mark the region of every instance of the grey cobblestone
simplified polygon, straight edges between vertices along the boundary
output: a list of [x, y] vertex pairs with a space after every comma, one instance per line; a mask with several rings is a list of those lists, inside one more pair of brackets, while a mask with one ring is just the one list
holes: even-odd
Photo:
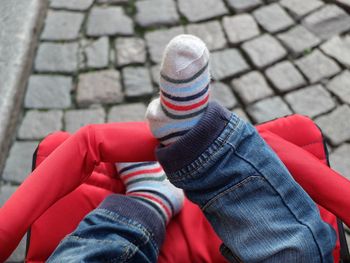
[[231, 109], [237, 106], [238, 103], [236, 98], [232, 92], [229, 86], [221, 82], [215, 82], [211, 84], [211, 88], [210, 99], [214, 101], [216, 101], [228, 109]]
[[145, 36], [151, 59], [153, 62], [157, 63], [161, 62], [163, 51], [169, 41], [174, 37], [185, 32], [183, 27], [174, 27], [170, 29], [163, 29], [146, 33]]
[[63, 11], [53, 11], [49, 10], [47, 16], [44, 29], [41, 35], [41, 40], [73, 40], [78, 38], [79, 34], [84, 18], [84, 14], [82, 13]]
[[133, 104], [120, 105], [112, 107], [108, 115], [108, 122], [121, 122], [140, 121], [144, 121], [145, 119], [146, 106], [142, 103], [131, 103]]
[[75, 132], [80, 128], [86, 125], [91, 124], [97, 124], [104, 123], [105, 121], [105, 113], [103, 109], [102, 108], [99, 108], [95, 109], [85, 109], [69, 110], [65, 112], [64, 120], [65, 122], [65, 130], [71, 133]]
[[312, 53], [295, 61], [296, 64], [300, 70], [301, 70], [311, 83], [314, 83], [326, 78], [330, 77], [336, 74], [341, 70], [339, 66], [330, 58], [324, 55], [318, 50], [314, 50]]
[[325, 135], [330, 141], [332, 146], [337, 146], [346, 141], [350, 140], [350, 121], [349, 123], [350, 115], [350, 107], [347, 105], [343, 105], [336, 108], [335, 110], [328, 114], [320, 117], [315, 120], [317, 124], [322, 130]]
[[284, 0], [280, 1], [280, 4], [288, 10], [289, 10], [291, 14], [297, 18], [303, 17], [304, 16], [320, 7], [325, 4], [321, 1], [317, 0], [306, 0], [308, 1], [302, 0]]
[[321, 50], [327, 54], [328, 55], [334, 58], [346, 67], [350, 68], [350, 37], [349, 35], [342, 38], [341, 39], [338, 35], [329, 40], [321, 46]]
[[60, 109], [71, 107], [71, 100], [70, 93], [72, 89], [72, 78], [64, 76], [37, 75], [32, 75], [29, 80], [29, 81], [25, 98], [24, 105], [27, 108], [45, 109], [62, 108]]
[[335, 0], [335, 2], [343, 6], [348, 9], [350, 8], [350, 0]]
[[[211, 69], [212, 75], [215, 80], [220, 80], [237, 75], [238, 74], [247, 71], [249, 68], [249, 66], [242, 56], [238, 50], [234, 49], [226, 49], [222, 51], [213, 52], [211, 55]], [[233, 60], [236, 63], [232, 63]]]
[[279, 97], [275, 96], [277, 97], [268, 98], [255, 103], [248, 107], [247, 110], [250, 116], [251, 116], [255, 123], [260, 123], [268, 121], [276, 118], [281, 117], [292, 114], [292, 112], [289, 108], [287, 104]]
[[304, 27], [299, 25], [297, 25], [288, 31], [284, 33], [279, 34], [278, 37], [285, 46], [291, 51], [294, 56], [299, 55], [308, 50], [318, 45], [321, 41], [321, 40], [309, 31]]
[[[293, 110], [297, 113], [306, 115], [312, 118], [316, 116], [327, 112], [334, 108], [336, 105], [334, 101], [328, 92], [324, 89], [322, 85], [313, 85], [315, 86], [310, 86], [304, 89], [295, 91], [287, 94], [285, 97], [286, 101], [289, 103]], [[312, 105], [312, 107], [309, 106]]]
[[27, 240], [27, 234], [25, 234], [17, 247], [10, 257], [7, 260], [7, 262], [24, 262], [25, 260], [25, 256]]
[[189, 34], [195, 35], [196, 36], [202, 39], [206, 44], [209, 50], [215, 50], [220, 49], [226, 46], [227, 42], [222, 29], [221, 24], [217, 21], [211, 21], [209, 22], [197, 24], [191, 24], [187, 26], [185, 30]]
[[224, 29], [228, 37], [229, 42], [233, 44], [236, 44], [250, 39], [256, 36], [260, 33], [258, 26], [252, 16], [248, 14], [239, 14], [241, 15], [237, 15], [229, 17], [224, 17], [222, 21]]
[[304, 78], [301, 74], [294, 66], [291, 62], [287, 61], [283, 61], [279, 63], [274, 65], [267, 69], [265, 73], [267, 77], [271, 82], [279, 91], [283, 92], [291, 90], [299, 87], [306, 84], [306, 82]]
[[119, 66], [123, 66], [135, 63], [145, 63], [146, 61], [146, 49], [144, 40], [141, 38], [132, 37], [128, 38], [118, 38], [117, 37], [115, 46], [116, 52], [116, 64]]
[[241, 118], [246, 121], [251, 122], [248, 116], [242, 108], [237, 108], [233, 110], [234, 113]]
[[241, 12], [248, 11], [252, 9], [261, 5], [263, 1], [259, 0], [227, 0], [228, 5], [235, 11], [237, 12]]
[[158, 64], [159, 65], [155, 65], [151, 67], [151, 78], [152, 76], [153, 83], [157, 84], [158, 87], [160, 72], [160, 65]]
[[348, 70], [344, 70], [343, 72], [335, 77], [327, 83], [326, 87], [334, 94], [344, 103], [350, 104], [350, 91], [349, 87], [350, 83], [350, 71]]
[[181, 13], [191, 22], [197, 22], [208, 19], [227, 14], [228, 12], [222, 0], [178, 0], [178, 6]]
[[128, 3], [129, 0], [97, 0], [97, 3], [104, 4], [123, 4]]
[[69, 0], [51, 0], [50, 3], [50, 7], [53, 8], [60, 8], [72, 10], [84, 11], [88, 9], [92, 4], [94, 0], [73, 0], [75, 1]]
[[131, 18], [126, 15], [121, 7], [93, 7], [90, 12], [87, 23], [87, 35], [92, 37], [110, 35], [130, 35], [134, 33], [133, 22]]
[[0, 207], [4, 206], [3, 205], [8, 199], [16, 190], [19, 187], [15, 186], [7, 185], [2, 185], [2, 187], [0, 189]]
[[172, 0], [144, 0], [142, 1], [138, 1], [135, 3], [137, 11], [136, 16], [136, 22], [143, 27], [153, 26], [158, 25], [173, 25], [179, 21], [179, 16], [177, 12], [175, 2]]
[[261, 7], [253, 12], [253, 15], [259, 24], [267, 31], [271, 33], [274, 33], [280, 31], [289, 27], [293, 25], [294, 21], [280, 5], [276, 3], [274, 3], [269, 5]]
[[148, 69], [144, 67], [126, 67], [122, 69], [124, 88], [125, 86], [125, 95], [128, 97], [137, 97], [147, 95], [152, 95], [153, 91], [153, 88], [152, 83]]
[[39, 142], [22, 142], [16, 141], [12, 146], [4, 169], [2, 177], [5, 181], [9, 181], [17, 183], [22, 183], [27, 176], [31, 172], [32, 158], [33, 154]]
[[336, 5], [328, 4], [304, 18], [302, 22], [307, 28], [315, 34], [322, 39], [327, 39], [332, 36], [342, 33], [350, 29], [350, 16], [343, 10]]
[[62, 122], [63, 112], [56, 110], [45, 111], [43, 112], [35, 110], [29, 110], [26, 114], [19, 129], [17, 137], [20, 139], [34, 140], [41, 139], [48, 135], [50, 133], [62, 129]]
[[350, 180], [350, 144], [348, 143], [342, 145], [333, 151], [330, 155], [330, 161], [332, 169], [336, 170], [337, 171], [345, 177]]
[[36, 71], [41, 72], [51, 72], [74, 73], [77, 69], [78, 65], [77, 61], [78, 51], [78, 43], [41, 43], [38, 49], [36, 58], [34, 66]]
[[264, 77], [259, 71], [254, 71], [246, 74], [239, 78], [232, 81], [231, 84], [233, 88], [239, 95], [242, 99], [245, 104], [248, 104], [266, 97], [273, 94], [272, 90], [267, 83]]
[[124, 97], [122, 92], [122, 88], [120, 76], [119, 72], [115, 70], [102, 70], [104, 71], [99, 71], [80, 74], [79, 77], [77, 90], [77, 94], [76, 98], [78, 105], [83, 106], [99, 103], [109, 104], [112, 103], [119, 103], [123, 101]]
[[108, 67], [109, 61], [109, 41], [107, 37], [102, 37], [96, 40], [90, 41], [89, 41], [83, 44], [83, 52], [85, 56], [85, 67], [90, 68], [94, 68], [96, 69]]
[[283, 58], [287, 55], [286, 51], [278, 41], [270, 35], [266, 34], [263, 35], [249, 41], [245, 42], [242, 46], [243, 49], [248, 55], [256, 67], [261, 68], [268, 66], [279, 60]]

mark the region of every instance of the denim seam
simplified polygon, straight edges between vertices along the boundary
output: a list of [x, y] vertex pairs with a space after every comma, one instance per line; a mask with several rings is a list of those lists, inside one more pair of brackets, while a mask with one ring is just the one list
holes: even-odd
[[[288, 205], [280, 193], [270, 182], [267, 178], [260, 170], [256, 168], [254, 164], [250, 162], [242, 156], [238, 154], [236, 150], [235, 149], [235, 154], [244, 161], [251, 165], [256, 172], [266, 179], [266, 180], [270, 185], [276, 192], [281, 199], [284, 204], [288, 209], [293, 216], [299, 223], [308, 228], [311, 233], [317, 247], [320, 255], [321, 261], [322, 263], [323, 254], [319, 244], [316, 239], [314, 233], [310, 227], [299, 219], [293, 211]], [[230, 142], [229, 144], [234, 148], [232, 144]]]
[[242, 187], [254, 179], [258, 179], [260, 180], [267, 181], [264, 177], [255, 175], [252, 175], [244, 179], [238, 183], [234, 185], [222, 192], [218, 194], [207, 202], [202, 208], [203, 212], [212, 205], [215, 201], [228, 193], [232, 192], [241, 187]]
[[[185, 171], [185, 168], [183, 168], [177, 172], [181, 174], [182, 175], [167, 175], [171, 180], [173, 182], [180, 182], [187, 179], [193, 179], [197, 177], [192, 174], [196, 174], [198, 170], [203, 168], [206, 164], [216, 156], [227, 142], [238, 129], [242, 127], [243, 122], [240, 120], [236, 118], [234, 118], [234, 114], [221, 133], [228, 132], [223, 139], [222, 137], [221, 139], [221, 135], [213, 142], [211, 147], [207, 149], [204, 153], [200, 154], [193, 162], [193, 163], [198, 161], [198, 164], [194, 167], [189, 170], [190, 171]], [[205, 153], [209, 151], [209, 150], [213, 150], [213, 152], [209, 157], [204, 159], [205, 160], [199, 160], [203, 155]], [[232, 120], [236, 120], [232, 123], [231, 122]]]

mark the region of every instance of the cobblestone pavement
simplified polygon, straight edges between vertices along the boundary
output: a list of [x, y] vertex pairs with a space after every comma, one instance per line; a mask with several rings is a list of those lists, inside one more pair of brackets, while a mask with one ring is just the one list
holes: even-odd
[[[80, 127], [89, 123], [95, 123], [143, 120], [146, 105], [157, 92], [157, 77], [163, 48], [170, 39], [179, 33], [189, 33], [201, 37], [211, 51], [211, 67], [213, 79], [212, 99], [217, 100], [254, 124], [292, 113], [299, 113], [311, 116], [323, 130], [329, 146], [332, 166], [350, 179], [350, 59], [350, 0], [325, 1], [315, 0], [284, 0], [278, 1], [244, 0], [68, 0], [51, 0], [45, 23], [23, 105], [23, 119], [18, 129], [17, 138], [11, 149], [1, 179], [0, 206], [30, 172], [32, 154], [38, 142], [49, 133], [56, 130], [76, 131]], [[16, 252], [12, 259], [22, 258], [20, 252]]]

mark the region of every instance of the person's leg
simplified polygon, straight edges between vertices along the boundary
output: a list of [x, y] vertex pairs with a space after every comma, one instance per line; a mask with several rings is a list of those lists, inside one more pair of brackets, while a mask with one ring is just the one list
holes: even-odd
[[[210, 103], [197, 124], [166, 146], [157, 149], [157, 156], [169, 179], [174, 185], [183, 189], [190, 200], [199, 205], [216, 232], [223, 241], [222, 252], [231, 262], [332, 262], [332, 251], [335, 244], [336, 235], [332, 228], [321, 220], [319, 213], [315, 204], [302, 188], [296, 183], [284, 165], [258, 134], [254, 127], [215, 103]], [[157, 138], [158, 134], [153, 131], [167, 124], [162, 100], [153, 101], [149, 107], [147, 115], [151, 129]], [[162, 78], [168, 85], [177, 88], [179, 80], [167, 78]], [[188, 87], [193, 87], [197, 81], [192, 79]], [[169, 45], [180, 44], [175, 38]], [[180, 53], [173, 57], [185, 59]]]
[[126, 195], [112, 195], [106, 198], [99, 207], [94, 210], [83, 219], [75, 231], [66, 237], [59, 245], [47, 262], [101, 262], [105, 261], [124, 262], [155, 262], [165, 235], [165, 227], [172, 217], [180, 211], [183, 205], [184, 198], [183, 191], [175, 187], [167, 180], [163, 170], [157, 162], [143, 162], [141, 163], [117, 163], [116, 166], [120, 177], [126, 187]]

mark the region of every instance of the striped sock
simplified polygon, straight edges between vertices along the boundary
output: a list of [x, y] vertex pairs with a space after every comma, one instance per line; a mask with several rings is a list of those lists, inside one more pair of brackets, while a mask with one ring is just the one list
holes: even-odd
[[184, 195], [182, 190], [175, 187], [168, 181], [162, 168], [158, 162], [141, 162], [137, 163], [117, 163], [116, 167], [120, 178], [126, 186], [126, 194], [135, 198], [152, 207], [157, 211], [167, 225], [173, 216], [181, 210], [184, 200]]
[[160, 85], [160, 98], [152, 101], [148, 107], [146, 115], [149, 125], [154, 136], [164, 145], [170, 144], [176, 140], [197, 124], [207, 107], [209, 98], [210, 73], [209, 72], [209, 52], [204, 43], [197, 37], [190, 35], [179, 35], [170, 41], [165, 50], [163, 56], [159, 85]]

